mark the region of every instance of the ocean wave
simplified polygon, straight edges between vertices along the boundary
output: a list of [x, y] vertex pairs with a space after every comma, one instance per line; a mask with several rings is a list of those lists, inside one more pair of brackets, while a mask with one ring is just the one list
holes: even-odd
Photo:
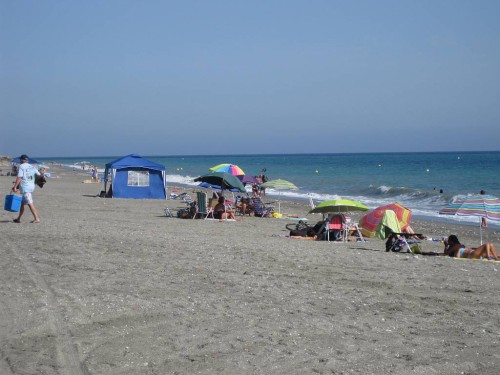
[[186, 185], [195, 186], [199, 184], [199, 183], [193, 181], [195, 177], [183, 175], [167, 175], [166, 178], [167, 180], [167, 184], [170, 183]]
[[[316, 204], [321, 201], [341, 198], [357, 200], [372, 208], [394, 202], [398, 202], [413, 210], [415, 216], [426, 218], [474, 224], [476, 218], [439, 215], [438, 211], [454, 200], [470, 195], [474, 195], [483, 189], [494, 195], [500, 195], [498, 180], [498, 168], [499, 152], [469, 153], [460, 159], [460, 165], [456, 166], [456, 155], [448, 153], [419, 153], [414, 164], [406, 154], [335, 154], [281, 155], [177, 156], [165, 156], [151, 157], [151, 160], [167, 167], [167, 185], [177, 184], [196, 188], [194, 178], [206, 172], [209, 166], [218, 164], [227, 158], [243, 167], [250, 174], [258, 174], [266, 167], [268, 177], [272, 179], [281, 176], [297, 185], [301, 189], [294, 191], [275, 191], [267, 189], [267, 196], [303, 200], [313, 199]], [[81, 171], [81, 163], [86, 160], [102, 168], [107, 163], [114, 159], [110, 157], [76, 157], [72, 158], [57, 158], [46, 163], [64, 163], [70, 168]], [[375, 172], [372, 167], [379, 165], [384, 167], [377, 167]], [[431, 171], [422, 170], [423, 165]]]

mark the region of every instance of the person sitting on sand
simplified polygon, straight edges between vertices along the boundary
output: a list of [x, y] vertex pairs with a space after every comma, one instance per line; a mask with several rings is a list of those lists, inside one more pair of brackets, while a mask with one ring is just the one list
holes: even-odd
[[236, 206], [241, 212], [242, 216], [246, 216], [244, 215], [247, 214], [252, 217], [254, 213], [253, 202], [250, 198], [246, 197], [244, 197], [240, 199], [240, 200], [236, 205]]
[[215, 219], [225, 220], [230, 219], [237, 220], [235, 216], [233, 211], [227, 210], [226, 209], [225, 202], [225, 198], [221, 196], [218, 200], [218, 201], [217, 205], [215, 205], [213, 213]]
[[465, 245], [461, 244], [458, 239], [457, 235], [450, 235], [447, 240], [444, 241], [445, 246], [444, 253], [449, 256], [459, 258], [479, 259], [500, 260], [499, 256], [496, 252], [496, 250], [493, 244], [489, 243], [484, 244], [476, 248], [466, 248]]

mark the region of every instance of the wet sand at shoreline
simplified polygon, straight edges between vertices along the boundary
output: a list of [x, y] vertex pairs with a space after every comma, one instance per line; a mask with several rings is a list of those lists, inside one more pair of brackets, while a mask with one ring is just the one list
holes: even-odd
[[[102, 188], [101, 184], [81, 183], [89, 178], [88, 174], [51, 167], [53, 178], [33, 195], [43, 223], [30, 225], [31, 215], [27, 210], [22, 224], [11, 223], [16, 214], [3, 211], [1, 220], [0, 374], [340, 374], [344, 373], [403, 374], [498, 374], [500, 363], [500, 322], [499, 263], [397, 253], [386, 253], [384, 241], [370, 238], [365, 242], [334, 243], [289, 239], [285, 220], [247, 217], [242, 222], [227, 222], [165, 218], [163, 210], [168, 205], [173, 211], [186, 205], [179, 201], [105, 199], [96, 197]], [[473, 246], [479, 243], [478, 227], [414, 220], [412, 226], [416, 232], [438, 238], [456, 233], [463, 243]], [[282, 212], [304, 216], [307, 212], [307, 202], [281, 200]], [[442, 244], [422, 240], [423, 251], [442, 251]], [[499, 247], [499, 230], [488, 229], [484, 237]], [[14, 177], [0, 176], [1, 187], [6, 194], [13, 184]], [[311, 223], [319, 220], [322, 215], [306, 215]], [[179, 192], [193, 190], [177, 186]]]

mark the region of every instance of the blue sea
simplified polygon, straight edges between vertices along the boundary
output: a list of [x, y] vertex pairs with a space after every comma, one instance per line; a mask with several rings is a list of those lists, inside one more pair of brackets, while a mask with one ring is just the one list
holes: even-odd
[[[412, 210], [414, 217], [430, 220], [456, 221], [478, 223], [478, 218], [441, 216], [437, 211], [457, 197], [477, 194], [484, 189], [490, 195], [500, 196], [500, 152], [448, 152], [414, 153], [403, 153], [305, 154], [239, 155], [169, 156], [144, 156], [148, 159], [166, 166], [168, 182], [193, 186], [197, 185], [192, 179], [209, 172], [209, 168], [221, 163], [230, 163], [239, 165], [247, 174], [256, 175], [264, 174], [270, 179], [283, 179], [293, 182], [300, 189], [295, 191], [279, 191], [267, 190], [267, 195], [307, 200], [312, 197], [315, 202], [324, 200], [341, 198], [357, 200], [372, 208], [394, 202], [399, 202]], [[119, 157], [94, 157], [56, 158], [39, 158], [47, 164], [52, 161], [70, 166], [84, 161], [103, 169], [105, 164]]]

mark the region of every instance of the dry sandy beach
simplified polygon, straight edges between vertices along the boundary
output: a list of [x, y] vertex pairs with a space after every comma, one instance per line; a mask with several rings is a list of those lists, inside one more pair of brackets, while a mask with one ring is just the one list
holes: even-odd
[[[500, 374], [500, 263], [385, 252], [384, 241], [369, 238], [367, 242], [334, 243], [289, 239], [285, 220], [247, 217], [241, 223], [165, 218], [163, 210], [167, 205], [173, 209], [185, 206], [179, 201], [105, 199], [96, 197], [102, 188], [100, 184], [81, 183], [89, 177], [79, 172], [51, 167], [53, 178], [33, 195], [43, 223], [30, 225], [31, 215], [28, 210], [21, 224], [12, 223], [15, 214], [3, 210], [0, 222], [0, 374], [100, 374], [388, 374]], [[414, 221], [412, 227], [431, 238], [456, 234], [467, 245], [477, 245], [479, 241], [478, 227]], [[306, 203], [283, 201], [281, 211], [303, 215], [307, 212]], [[484, 237], [500, 248], [500, 233], [490, 229]], [[0, 187], [7, 194], [15, 178], [1, 175]], [[422, 241], [423, 251], [442, 251], [440, 243]], [[319, 220], [320, 216], [308, 215], [310, 223]]]

